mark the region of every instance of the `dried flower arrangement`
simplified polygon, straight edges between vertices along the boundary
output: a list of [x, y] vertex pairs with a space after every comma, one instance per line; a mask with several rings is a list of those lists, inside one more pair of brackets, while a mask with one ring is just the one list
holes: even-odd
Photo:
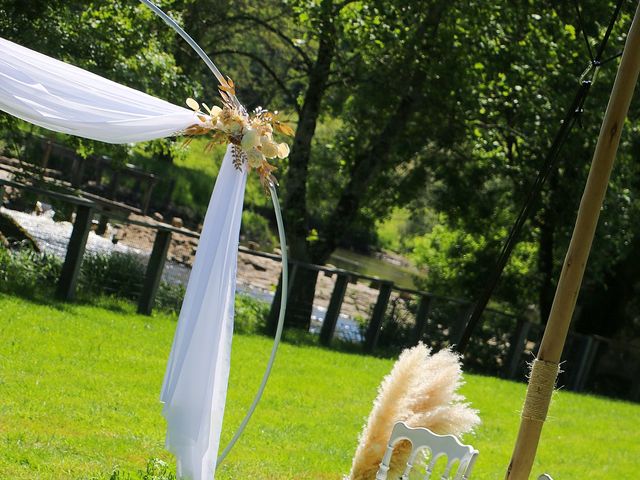
[[229, 78], [218, 87], [222, 100], [222, 108], [217, 106], [210, 108], [205, 104], [201, 104], [192, 98], [187, 99], [186, 104], [196, 112], [197, 116], [201, 123], [195, 124], [186, 129], [183, 133], [189, 136], [207, 134], [211, 134], [211, 139], [204, 150], [209, 150], [215, 145], [232, 143], [234, 164], [237, 169], [241, 169], [244, 164], [257, 171], [265, 188], [271, 183], [276, 183], [272, 172], [277, 168], [268, 161], [275, 158], [284, 159], [289, 155], [289, 147], [287, 143], [277, 143], [273, 137], [274, 131], [287, 136], [293, 136], [294, 132], [290, 126], [280, 120], [277, 112], [270, 112], [260, 107], [256, 108], [250, 115], [237, 100], [234, 82]]
[[[424, 427], [436, 433], [460, 435], [472, 431], [480, 422], [477, 411], [471, 408], [463, 396], [456, 392], [463, 383], [459, 356], [450, 350], [443, 350], [433, 355], [428, 347], [421, 343], [417, 346], [406, 350], [400, 355], [391, 372], [382, 382], [371, 413], [361, 435], [348, 480], [374, 480], [394, 425], [401, 420], [411, 427]], [[391, 461], [389, 478], [397, 478], [405, 466], [410, 450], [410, 445], [406, 442], [400, 442], [394, 451]]]

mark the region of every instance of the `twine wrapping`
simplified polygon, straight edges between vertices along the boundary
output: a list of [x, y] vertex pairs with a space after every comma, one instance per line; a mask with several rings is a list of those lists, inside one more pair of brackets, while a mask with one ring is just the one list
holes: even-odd
[[559, 372], [559, 365], [556, 363], [536, 359], [533, 363], [530, 376], [529, 385], [521, 417], [540, 422], [544, 422], [546, 418], [550, 403], [551, 397], [555, 387], [557, 376]]

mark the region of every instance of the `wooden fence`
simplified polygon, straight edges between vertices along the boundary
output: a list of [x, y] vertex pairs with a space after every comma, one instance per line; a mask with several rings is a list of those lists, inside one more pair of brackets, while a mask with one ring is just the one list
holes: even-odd
[[[300, 269], [312, 269], [334, 278], [334, 286], [320, 331], [320, 342], [327, 347], [332, 343], [345, 296], [349, 283], [366, 282], [378, 290], [377, 298], [371, 310], [370, 318], [363, 326], [363, 349], [367, 354], [380, 351], [381, 338], [387, 335], [383, 347], [389, 347], [389, 328], [394, 336], [390, 341], [396, 349], [417, 344], [421, 341], [436, 349], [456, 344], [472, 304], [468, 301], [400, 287], [386, 280], [328, 266], [315, 265], [292, 260], [290, 265], [292, 282]], [[569, 390], [608, 393], [640, 402], [640, 349], [627, 344], [623, 345], [606, 338], [569, 333], [564, 360], [564, 371], [559, 383]], [[471, 343], [465, 362], [471, 370], [515, 380], [524, 381], [528, 371], [527, 362], [532, 359], [541, 339], [542, 327], [513, 315], [488, 308], [485, 313], [489, 317]], [[55, 295], [61, 300], [72, 300], [75, 295], [82, 260], [94, 216], [106, 214], [105, 207], [97, 202], [82, 197], [45, 190], [38, 187], [0, 179], [0, 200], [4, 186], [27, 190], [75, 205], [76, 216]], [[156, 234], [138, 302], [138, 312], [148, 315], [152, 312], [173, 233], [199, 238], [199, 233], [161, 223], [149, 223], [127, 219], [125, 213], [108, 209], [109, 218], [155, 230]], [[281, 256], [240, 247], [241, 252], [281, 262]]]

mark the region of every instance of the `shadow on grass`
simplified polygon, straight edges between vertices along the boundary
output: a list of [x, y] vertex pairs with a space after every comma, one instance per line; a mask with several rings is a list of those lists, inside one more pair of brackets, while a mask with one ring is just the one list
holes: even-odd
[[43, 292], [33, 293], [27, 293], [10, 289], [0, 288], [0, 298], [3, 296], [19, 298], [39, 306], [45, 306], [61, 312], [73, 313], [73, 303], [66, 302], [56, 299], [52, 293]]
[[[55, 298], [55, 290], [53, 286], [39, 290], [35, 293], [15, 291], [15, 289], [0, 289], [0, 295], [4, 294], [17, 297], [37, 305], [45, 306], [70, 315], [78, 315], [77, 307], [88, 306], [101, 308], [117, 314], [128, 315], [137, 315], [137, 306], [135, 301], [113, 295], [101, 294], [91, 294], [87, 292], [80, 292], [73, 301], [63, 301]], [[265, 333], [266, 315], [269, 308], [260, 302], [239, 294], [236, 298], [236, 316], [234, 328], [234, 333], [241, 335], [259, 335], [273, 338]], [[316, 348], [329, 351], [355, 355], [365, 355], [362, 344], [334, 338], [329, 346], [321, 345], [318, 335], [298, 328], [285, 328], [282, 337], [283, 343], [295, 346]], [[369, 356], [388, 359], [397, 357], [401, 350], [397, 348], [381, 347]], [[177, 320], [177, 314], [175, 310], [170, 310], [157, 308], [154, 311]]]
[[77, 315], [76, 307], [88, 306], [97, 307], [116, 313], [131, 315], [136, 314], [136, 306], [130, 301], [117, 297], [105, 295], [91, 296], [86, 294], [82, 294], [72, 301], [65, 301], [56, 299], [53, 288], [49, 291], [40, 291], [37, 293], [28, 293], [6, 289], [0, 289], [0, 296], [12, 296], [39, 306], [45, 306], [52, 309], [72, 315]]
[[397, 357], [401, 350], [397, 348], [386, 348], [380, 347], [375, 352], [368, 354], [364, 352], [364, 345], [360, 343], [346, 341], [336, 338], [334, 338], [329, 346], [322, 345], [318, 337], [320, 336], [298, 328], [285, 328], [282, 337], [282, 341], [287, 344], [296, 346], [313, 347], [329, 351], [362, 356], [367, 355], [377, 358], [382, 358], [387, 359]]

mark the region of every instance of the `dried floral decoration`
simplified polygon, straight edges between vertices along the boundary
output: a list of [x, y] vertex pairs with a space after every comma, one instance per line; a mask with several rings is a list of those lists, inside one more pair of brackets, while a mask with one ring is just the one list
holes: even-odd
[[[460, 357], [449, 350], [442, 350], [432, 355], [430, 349], [420, 342], [417, 346], [403, 351], [391, 372], [383, 381], [366, 425], [361, 435], [359, 444], [353, 462], [351, 473], [345, 480], [374, 480], [385, 451], [393, 427], [396, 422], [402, 421], [413, 427], [424, 427], [438, 434], [449, 434], [460, 435], [473, 430], [480, 422], [477, 411], [470, 407], [458, 390], [463, 383]], [[407, 462], [411, 448], [407, 442], [402, 442], [397, 445], [391, 458], [389, 478], [398, 478], [402, 473]], [[416, 466], [423, 461], [423, 456], [415, 460]]]
[[[215, 145], [232, 143], [233, 165], [240, 170], [244, 164], [257, 171], [265, 188], [271, 183], [277, 183], [272, 173], [277, 168], [269, 162], [269, 159], [283, 159], [288, 156], [290, 150], [288, 144], [275, 142], [273, 136], [274, 130], [286, 136], [293, 136], [293, 129], [278, 119], [278, 112], [273, 113], [259, 107], [249, 115], [236, 98], [234, 81], [227, 77], [227, 81], [219, 86], [223, 107], [214, 106], [210, 108], [205, 104], [200, 105], [196, 100], [189, 98], [186, 102], [189, 107], [195, 111], [201, 123], [192, 125], [183, 132], [187, 135], [194, 135], [211, 134], [211, 139], [204, 151], [210, 151]], [[191, 138], [185, 142], [189, 143]]]

